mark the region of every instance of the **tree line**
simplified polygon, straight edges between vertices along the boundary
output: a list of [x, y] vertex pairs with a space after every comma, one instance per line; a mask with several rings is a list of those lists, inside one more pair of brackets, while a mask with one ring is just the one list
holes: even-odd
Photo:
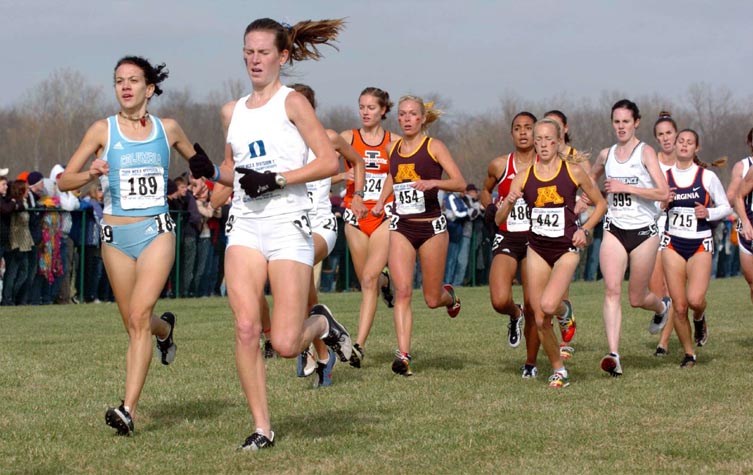
[[[741, 158], [751, 154], [744, 140], [753, 123], [753, 97], [740, 98], [727, 88], [718, 88], [706, 83], [695, 83], [678, 99], [655, 96], [633, 96], [621, 91], [603, 92], [593, 98], [573, 98], [562, 95], [530, 102], [509, 91], [502, 92], [494, 110], [475, 114], [457, 112], [441, 94], [427, 93], [423, 99], [435, 101], [435, 107], [445, 111], [445, 115], [429, 129], [429, 133], [445, 142], [469, 183], [482, 184], [490, 159], [514, 150], [509, 131], [513, 116], [524, 109], [538, 116], [551, 109], [559, 109], [567, 115], [573, 146], [594, 156], [602, 149], [616, 142], [610, 121], [610, 112], [613, 102], [625, 97], [635, 101], [641, 109], [642, 119], [637, 136], [657, 148], [653, 135], [653, 125], [661, 111], [669, 111], [680, 128], [690, 127], [699, 132], [702, 148], [699, 159], [710, 162], [723, 156], [729, 157], [728, 164], [717, 171], [723, 183], [727, 183], [732, 165]], [[55, 71], [45, 80], [32, 87], [12, 105], [0, 108], [0, 142], [2, 149], [0, 168], [10, 167], [12, 173], [36, 169], [47, 175], [54, 164], [67, 162], [91, 123], [116, 111], [112, 91], [91, 85], [80, 72], [64, 69]], [[221, 88], [202, 99], [197, 99], [190, 89], [170, 90], [152, 101], [153, 115], [176, 118], [191, 140], [198, 141], [217, 163], [225, 152], [219, 108], [226, 101], [240, 97], [248, 91], [248, 86], [240, 81], [226, 81]], [[320, 108], [317, 112], [325, 127], [339, 131], [360, 126], [356, 101], [353, 97], [353, 107]], [[171, 164], [171, 177], [185, 172], [188, 168], [182, 160], [174, 159]], [[394, 108], [385, 124], [388, 129], [400, 133]], [[395, 103], [400, 91], [391, 91]]]

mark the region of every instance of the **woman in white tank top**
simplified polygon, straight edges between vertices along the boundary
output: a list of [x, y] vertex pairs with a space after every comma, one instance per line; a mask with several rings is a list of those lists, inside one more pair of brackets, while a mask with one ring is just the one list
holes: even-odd
[[[237, 371], [252, 415], [255, 431], [240, 445], [243, 450], [260, 450], [275, 445], [267, 401], [264, 361], [259, 347], [265, 284], [269, 281], [274, 301], [270, 339], [279, 355], [289, 358], [297, 357], [316, 338], [320, 338], [346, 362], [350, 357], [352, 346], [349, 335], [324, 305], [316, 305], [309, 311], [307, 304], [314, 250], [308, 213], [311, 206], [305, 183], [331, 176], [338, 171], [337, 154], [306, 97], [280, 84], [280, 70], [286, 63], [321, 56], [315, 46], [332, 42], [342, 27], [342, 20], [308, 21], [291, 26], [266, 18], [253, 21], [244, 32], [243, 58], [253, 87], [252, 93], [240, 100], [227, 103], [222, 109], [223, 126], [227, 136], [225, 163], [235, 167], [234, 199], [227, 225], [228, 246], [225, 259], [225, 270], [229, 301], [235, 320]], [[318, 158], [307, 164], [309, 147]]]
[[601, 368], [613, 376], [621, 376], [622, 370], [618, 353], [622, 319], [621, 304], [622, 282], [629, 262], [630, 265], [629, 292], [630, 305], [652, 311], [664, 325], [668, 314], [668, 304], [647, 289], [653, 269], [659, 243], [658, 231], [655, 223], [658, 212], [656, 202], [666, 200], [669, 195], [668, 186], [659, 166], [655, 150], [642, 142], [634, 135], [640, 123], [640, 115], [637, 105], [624, 98], [613, 105], [611, 115], [612, 123], [618, 143], [600, 152], [592, 169], [592, 178], [597, 181], [606, 172], [605, 188], [608, 208], [604, 226], [604, 235], [600, 250], [600, 265], [605, 285], [605, 299], [603, 307], [603, 315], [609, 352], [602, 360]]

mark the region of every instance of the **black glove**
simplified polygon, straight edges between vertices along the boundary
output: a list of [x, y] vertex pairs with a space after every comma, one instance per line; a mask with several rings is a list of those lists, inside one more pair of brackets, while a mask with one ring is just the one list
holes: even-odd
[[217, 169], [199, 144], [200, 143], [194, 143], [194, 149], [197, 153], [189, 159], [189, 168], [194, 178], [207, 178], [216, 180]]
[[244, 176], [240, 178], [239, 183], [247, 195], [253, 198], [255, 198], [263, 194], [280, 188], [276, 181], [276, 174], [269, 171], [261, 173], [251, 169], [241, 168], [236, 168], [236, 172], [243, 174]]
[[487, 224], [491, 224], [494, 225], [495, 223], [495, 216], [498, 208], [497, 207], [494, 203], [491, 203], [486, 207], [484, 215], [484, 220]]

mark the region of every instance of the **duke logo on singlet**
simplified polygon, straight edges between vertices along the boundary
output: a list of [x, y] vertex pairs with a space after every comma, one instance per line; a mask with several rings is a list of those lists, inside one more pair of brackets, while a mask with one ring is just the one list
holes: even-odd
[[537, 189], [538, 193], [537, 198], [535, 202], [535, 207], [544, 207], [547, 203], [560, 204], [564, 203], [564, 198], [557, 192], [557, 188], [556, 184], [551, 186], [541, 187]]
[[266, 155], [265, 147], [263, 140], [259, 140], [249, 143], [248, 147], [249, 147], [250, 158], [256, 158], [261, 157]]
[[396, 176], [395, 175], [394, 181], [398, 183], [406, 181], [416, 181], [421, 180], [421, 176], [417, 174], [415, 170], [415, 164], [399, 164]]

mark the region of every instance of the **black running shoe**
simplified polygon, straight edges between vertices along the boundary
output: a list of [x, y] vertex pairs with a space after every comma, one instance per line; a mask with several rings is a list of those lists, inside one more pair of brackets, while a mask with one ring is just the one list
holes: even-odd
[[697, 347], [703, 347], [707, 343], [708, 337], [708, 328], [706, 322], [706, 318], [705, 313], [700, 320], [693, 320], [694, 326], [694, 337]]
[[384, 302], [388, 308], [394, 308], [394, 296], [392, 290], [390, 274], [387, 270], [383, 270], [381, 274], [386, 278], [386, 284], [380, 288], [381, 292], [382, 298]]
[[685, 355], [680, 365], [680, 368], [693, 368], [696, 364], [697, 363], [696, 356], [694, 355], [685, 354]]
[[239, 450], [252, 451], [256, 451], [260, 450], [274, 447], [274, 433], [275, 432], [271, 431], [271, 439], [265, 436], [262, 432], [258, 430], [250, 435], [239, 448]]
[[107, 425], [117, 430], [118, 435], [127, 436], [131, 435], [134, 431], [134, 426], [132, 418], [129, 412], [125, 409], [123, 400], [118, 408], [108, 408], [106, 412], [105, 419]]
[[654, 353], [654, 356], [661, 357], [665, 356], [668, 354], [668, 350], [658, 345]]
[[157, 339], [157, 348], [161, 354], [161, 361], [163, 365], [168, 365], [172, 363], [175, 357], [177, 347], [173, 340], [173, 333], [176, 322], [176, 318], [174, 314], [170, 312], [166, 312], [159, 318], [170, 325], [170, 330], [168, 336], [163, 340]]
[[265, 339], [264, 342], [263, 351], [263, 355], [265, 359], [271, 359], [275, 357], [276, 353], [272, 345], [270, 340]]
[[521, 305], [516, 305], [520, 310], [520, 316], [516, 318], [512, 317], [509, 318], [508, 329], [508, 345], [513, 348], [518, 347], [520, 343], [520, 339], [522, 331], [523, 315], [523, 311]]
[[324, 304], [315, 304], [310, 311], [310, 316], [319, 315], [323, 316], [327, 320], [329, 329], [327, 335], [321, 339], [325, 344], [334, 350], [337, 354], [342, 362], [346, 362], [350, 360], [353, 348], [351, 339], [348, 332], [334, 317], [329, 309]]
[[356, 368], [361, 368], [361, 362], [365, 354], [363, 348], [357, 343], [353, 343], [353, 350], [350, 359], [349, 364]]

